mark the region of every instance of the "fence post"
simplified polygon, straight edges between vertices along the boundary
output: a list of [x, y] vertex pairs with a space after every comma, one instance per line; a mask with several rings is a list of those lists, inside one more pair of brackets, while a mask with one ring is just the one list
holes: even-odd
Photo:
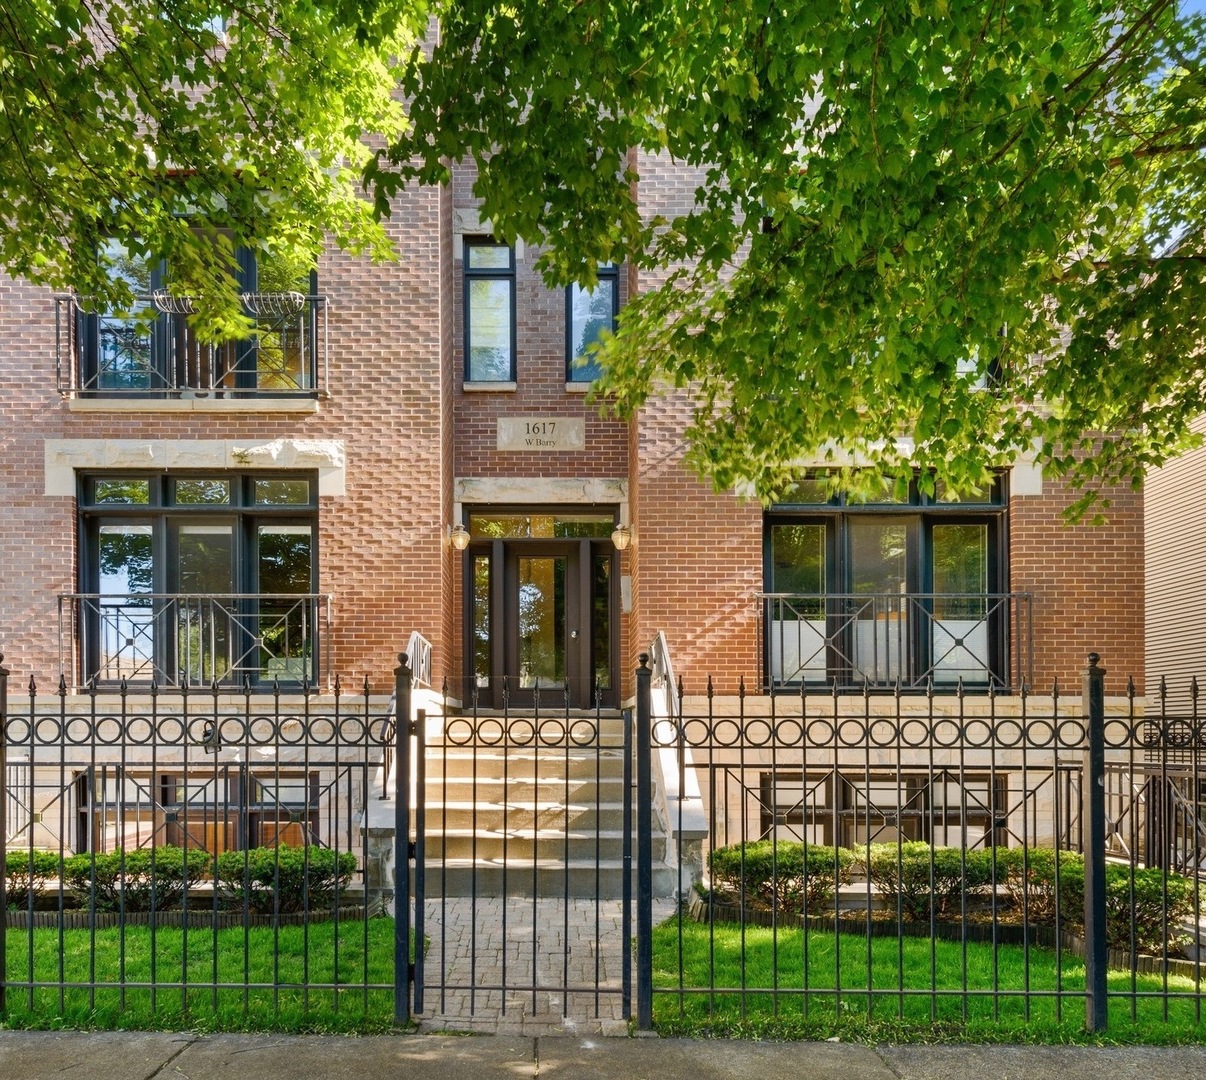
[[4, 655], [0, 652], [0, 1015], [4, 1015], [6, 1007], [7, 967], [7, 945], [6, 936], [7, 924], [6, 877], [7, 855], [7, 810], [8, 806], [6, 753], [8, 713], [8, 684], [9, 670], [3, 666]]
[[411, 1023], [411, 957], [410, 934], [411, 869], [410, 864], [411, 687], [412, 677], [407, 654], [399, 653], [399, 665], [395, 670], [395, 733], [394, 760], [395, 778], [394, 889], [395, 929], [394, 940], [395, 1024], [402, 1026]]
[[652, 672], [648, 665], [649, 655], [642, 652], [635, 679], [637, 703], [636, 714], [635, 748], [637, 761], [636, 824], [637, 832], [637, 874], [638, 880], [637, 903], [637, 1027], [644, 1032], [652, 1029], [652, 809], [651, 742], [651, 684]]
[[1099, 654], [1090, 652], [1083, 680], [1082, 704], [1087, 725], [1088, 745], [1083, 778], [1083, 811], [1087, 829], [1084, 841], [1084, 872], [1085, 882], [1084, 905], [1086, 991], [1086, 1028], [1090, 1033], [1107, 1029], [1107, 947], [1106, 924], [1105, 835], [1104, 677], [1107, 671], [1099, 665]]

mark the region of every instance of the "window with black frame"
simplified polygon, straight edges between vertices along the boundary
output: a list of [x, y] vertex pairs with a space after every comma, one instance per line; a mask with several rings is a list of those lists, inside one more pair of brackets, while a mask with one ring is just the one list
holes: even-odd
[[840, 494], [834, 496], [818, 477], [799, 483], [792, 498], [765, 513], [765, 632], [768, 681], [773, 686], [819, 683], [851, 687], [905, 687], [1002, 686], [1008, 682], [1008, 634], [1014, 600], [1004, 589], [1007, 577], [1005, 500], [1000, 479], [978, 494], [958, 500], [939, 490], [933, 495], [922, 495], [915, 482], [906, 497], [896, 497], [887, 487], [879, 500], [859, 502]]
[[222, 397], [312, 395], [318, 388], [319, 309], [316, 274], [311, 263], [287, 252], [236, 247], [233, 251], [247, 332], [214, 341], [196, 332], [191, 297], [176, 294], [171, 285], [171, 267], [109, 238], [98, 245], [98, 255], [113, 279], [123, 281], [134, 298], [128, 309], [98, 309], [81, 299], [76, 332], [79, 353], [76, 391], [87, 396]]
[[466, 383], [509, 383], [516, 381], [515, 293], [515, 258], [513, 247], [488, 239], [465, 239], [464, 245], [463, 279], [465, 378]]
[[235, 473], [177, 474], [95, 473], [80, 477], [81, 592], [73, 597], [83, 678], [182, 685], [295, 683], [317, 677], [317, 644], [321, 597], [315, 596], [317, 510], [315, 477], [310, 474]]
[[575, 283], [566, 289], [567, 313], [567, 361], [566, 380], [570, 383], [591, 383], [603, 373], [591, 348], [600, 340], [603, 331], [614, 332], [619, 309], [619, 269], [613, 262], [599, 265], [597, 283], [591, 290]]

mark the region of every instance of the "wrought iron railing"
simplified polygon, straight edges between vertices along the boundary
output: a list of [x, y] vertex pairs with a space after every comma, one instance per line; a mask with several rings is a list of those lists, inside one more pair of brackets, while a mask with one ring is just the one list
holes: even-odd
[[921, 688], [926, 686], [1018, 688], [1031, 682], [1033, 643], [1030, 593], [867, 593], [763, 594], [764, 663], [770, 689], [817, 683], [848, 687]]
[[74, 673], [84, 684], [92, 681], [177, 686], [304, 684], [317, 687], [330, 670], [330, 596], [326, 594], [116, 594], [78, 593], [59, 596], [59, 651], [61, 671]]
[[221, 398], [314, 395], [324, 394], [327, 383], [327, 303], [325, 297], [292, 292], [242, 294], [242, 305], [253, 326], [247, 338], [214, 343], [200, 340], [190, 320], [193, 310], [191, 300], [159, 291], [138, 296], [130, 311], [118, 313], [97, 309], [76, 295], [55, 297], [57, 388], [63, 396], [108, 397], [136, 396]]

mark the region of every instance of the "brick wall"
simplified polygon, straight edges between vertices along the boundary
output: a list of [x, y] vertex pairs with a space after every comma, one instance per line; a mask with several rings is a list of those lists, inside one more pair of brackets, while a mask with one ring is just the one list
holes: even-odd
[[682, 459], [686, 446], [683, 434], [691, 409], [685, 393], [663, 396], [644, 410], [639, 418], [635, 470], [638, 476], [636, 545], [639, 606], [634, 638], [639, 653], [659, 631], [665, 632], [676, 671], [688, 680], [687, 692], [701, 692], [700, 682], [712, 674], [717, 692], [734, 692], [743, 676], [751, 692], [756, 690], [761, 664], [758, 652], [759, 594], [762, 588], [762, 512], [759, 504], [742, 502], [727, 493], [718, 493], [684, 467]]
[[1076, 497], [1061, 482], [1045, 481], [1042, 496], [1013, 497], [1010, 503], [1010, 589], [1032, 593], [1034, 636], [1034, 688], [1045, 694], [1057, 676], [1064, 692], [1080, 694], [1080, 679], [1089, 651], [1098, 652], [1107, 671], [1106, 693], [1123, 694], [1128, 676], [1133, 677], [1141, 694], [1144, 683], [1144, 538], [1142, 494], [1126, 488], [1111, 489], [1107, 525], [1067, 525], [1060, 514]]
[[56, 596], [77, 590], [75, 499], [44, 495], [44, 444], [47, 439], [128, 440], [342, 440], [346, 447], [347, 487], [345, 496], [323, 496], [319, 508], [317, 590], [335, 595], [334, 667], [346, 675], [369, 674], [383, 688], [411, 628], [438, 639], [442, 636], [443, 581], [430, 571], [442, 559], [443, 414], [440, 401], [442, 352], [439, 191], [407, 192], [387, 227], [403, 258], [380, 266], [339, 253], [331, 253], [319, 263], [319, 290], [330, 299], [330, 395], [317, 414], [71, 412], [55, 390], [53, 301], [50, 292], [9, 280], [0, 283], [0, 358], [4, 371], [0, 415], [0, 497], [6, 510], [0, 522], [0, 645], [13, 671], [54, 678], [58, 673]]
[[[347, 676], [368, 673], [382, 690], [410, 631], [417, 628], [433, 642], [435, 676], [460, 674], [462, 558], [445, 540], [445, 526], [454, 519], [453, 478], [627, 479], [635, 543], [620, 559], [620, 572], [631, 579], [632, 613], [621, 617], [621, 696], [632, 693], [631, 672], [657, 630], [666, 632], [677, 668], [694, 692], [710, 672], [719, 692], [732, 692], [744, 676], [751, 692], [761, 671], [758, 593], [763, 589], [761, 508], [712, 489], [682, 466], [690, 403], [685, 393], [668, 394], [649, 404], [632, 424], [602, 419], [582, 395], [565, 390], [565, 296], [539, 281], [530, 248], [517, 262], [517, 390], [464, 393], [460, 250], [453, 237], [457, 212], [474, 210], [471, 169], [457, 168], [449, 188], [404, 193], [388, 226], [402, 258], [378, 267], [336, 252], [322, 259], [319, 288], [330, 298], [330, 395], [317, 414], [71, 412], [55, 391], [53, 302], [48, 291], [0, 280], [0, 497], [6, 510], [0, 522], [0, 647], [15, 672], [53, 678], [58, 669], [57, 595], [77, 589], [75, 499], [44, 495], [43, 444], [48, 439], [222, 440], [339, 439], [347, 446], [347, 494], [320, 500], [318, 589], [335, 596], [334, 665]], [[1035, 687], [1074, 681], [1090, 648], [1103, 655], [1110, 693], [1121, 692], [1127, 674], [1143, 677], [1143, 533], [1141, 496], [1118, 491], [1108, 526], [1064, 526], [1059, 515], [1072, 496], [1050, 481], [1041, 496], [1013, 497], [1009, 524], [1010, 589], [1034, 594]], [[499, 452], [495, 445], [499, 416], [582, 417], [588, 449], [580, 452]], [[690, 209], [698, 176], [662, 158], [637, 156], [644, 211], [669, 217]], [[621, 296], [657, 283], [628, 267], [621, 276]]]

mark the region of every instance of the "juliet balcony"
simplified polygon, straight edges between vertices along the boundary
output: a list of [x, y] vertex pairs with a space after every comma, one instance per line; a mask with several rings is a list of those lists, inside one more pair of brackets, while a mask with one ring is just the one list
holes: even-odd
[[330, 676], [331, 598], [328, 594], [270, 593], [251, 594], [77, 593], [58, 596], [58, 626], [60, 670], [78, 679], [81, 685], [125, 683], [132, 687], [271, 688], [275, 685], [319, 685]]
[[1033, 636], [1030, 593], [945, 593], [889, 592], [863, 593], [763, 594], [764, 658], [768, 688], [776, 691], [824, 686], [850, 690], [925, 690], [1014, 690], [1031, 683], [1033, 671]]
[[190, 323], [191, 302], [161, 290], [138, 296], [131, 310], [119, 313], [97, 310], [84, 299], [75, 295], [55, 297], [57, 389], [64, 398], [98, 398], [161, 399], [320, 398], [326, 396], [328, 352], [327, 302], [325, 296], [292, 292], [242, 293], [242, 306], [253, 325], [247, 338], [215, 343], [201, 341]]

